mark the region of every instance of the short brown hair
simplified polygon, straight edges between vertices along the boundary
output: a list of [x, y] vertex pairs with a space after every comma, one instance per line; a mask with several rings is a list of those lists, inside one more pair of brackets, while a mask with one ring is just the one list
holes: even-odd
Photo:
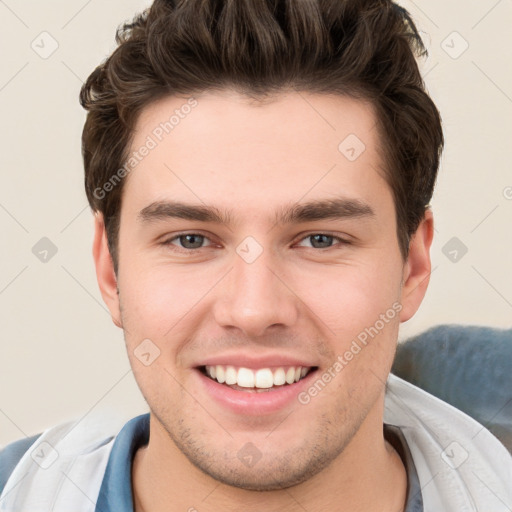
[[107, 193], [97, 193], [124, 165], [138, 116], [143, 108], [164, 96], [188, 94], [232, 88], [252, 97], [261, 98], [285, 89], [322, 93], [333, 93], [369, 101], [375, 106], [387, 179], [394, 196], [398, 239], [402, 256], [407, 257], [411, 235], [416, 231], [432, 195], [444, 142], [439, 112], [426, 91], [416, 60], [427, 52], [407, 11], [389, 0], [155, 0], [151, 7], [117, 30], [116, 37], [118, 47], [88, 78], [80, 93], [80, 103], [88, 112], [82, 137], [86, 192], [92, 210], [103, 213], [110, 251], [116, 273], [118, 266], [117, 241], [124, 178]]

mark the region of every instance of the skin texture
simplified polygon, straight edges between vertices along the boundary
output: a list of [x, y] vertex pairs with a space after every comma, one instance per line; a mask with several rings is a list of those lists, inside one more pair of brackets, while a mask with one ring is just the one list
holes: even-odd
[[[202, 511], [330, 510], [383, 510], [397, 512], [403, 510], [407, 481], [399, 456], [382, 437], [385, 382], [393, 362], [400, 322], [408, 320], [418, 309], [428, 285], [433, 221], [429, 210], [413, 238], [408, 259], [404, 263], [399, 250], [392, 193], [384, 178], [372, 106], [347, 97], [289, 92], [260, 103], [228, 90], [195, 96], [198, 105], [173, 128], [127, 177], [121, 211], [118, 276], [114, 274], [101, 215], [96, 215], [93, 251], [100, 289], [116, 325], [123, 328], [128, 354], [135, 378], [151, 410], [149, 445], [136, 453], [132, 474], [136, 510], [167, 511], [195, 509]], [[371, 326], [395, 304], [402, 308], [307, 406], [297, 402], [266, 415], [238, 415], [208, 398], [195, 368], [206, 357], [229, 354], [286, 355], [309, 361], [322, 375], [364, 329]], [[276, 224], [275, 213], [289, 206], [342, 197], [368, 205], [373, 215]], [[155, 201], [176, 201], [231, 211], [229, 224], [172, 218], [142, 221], [139, 212]], [[147, 107], [138, 119], [131, 150], [139, 149], [157, 126], [188, 100], [170, 96]], [[366, 149], [352, 162], [337, 147], [349, 134], [356, 134]], [[147, 367], [133, 353], [145, 338], [159, 348], [160, 356]], [[250, 265], [235, 250], [250, 235], [263, 251]], [[262, 457], [252, 468], [242, 464], [236, 454], [249, 441], [255, 445]], [[185, 249], [176, 236], [184, 231], [206, 236], [203, 248]], [[309, 236], [319, 233], [336, 236], [320, 249]]]

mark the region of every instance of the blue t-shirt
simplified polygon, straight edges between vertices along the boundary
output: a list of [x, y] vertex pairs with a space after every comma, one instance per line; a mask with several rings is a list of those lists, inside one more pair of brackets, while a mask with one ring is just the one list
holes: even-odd
[[[118, 512], [133, 512], [133, 499], [131, 481], [132, 463], [137, 450], [149, 442], [149, 414], [144, 414], [132, 419], [125, 424], [115, 439], [108, 461], [96, 504], [95, 512], [106, 512], [114, 510]], [[408, 483], [406, 505], [404, 512], [423, 512], [423, 501], [417, 472], [407, 443], [400, 429], [396, 426], [384, 424], [384, 437], [393, 446], [400, 456], [406, 469]], [[10, 444], [0, 452], [0, 493], [18, 461], [25, 452], [32, 446], [39, 436], [35, 436]]]

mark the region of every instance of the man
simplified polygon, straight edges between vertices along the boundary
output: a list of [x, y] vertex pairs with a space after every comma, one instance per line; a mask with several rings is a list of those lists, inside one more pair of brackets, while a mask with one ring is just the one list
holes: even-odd
[[478, 423], [447, 404], [389, 374], [395, 353], [399, 324], [415, 315], [429, 282], [433, 216], [429, 207], [443, 143], [440, 115], [425, 91], [414, 56], [422, 44], [407, 12], [387, 0], [261, 1], [156, 0], [149, 11], [119, 32], [116, 52], [92, 73], [82, 90], [81, 103], [89, 111], [83, 135], [86, 192], [95, 215], [94, 257], [100, 290], [116, 325], [123, 329], [131, 367], [151, 412], [130, 421], [118, 432], [89, 420], [52, 428], [35, 439], [8, 446], [1, 457], [4, 482], [0, 510], [181, 511], [322, 511], [506, 511], [512, 507], [512, 460], [503, 445]]

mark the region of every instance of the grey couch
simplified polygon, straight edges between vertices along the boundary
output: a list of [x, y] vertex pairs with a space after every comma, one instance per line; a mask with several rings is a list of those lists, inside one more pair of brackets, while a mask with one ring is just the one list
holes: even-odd
[[398, 345], [392, 373], [456, 407], [471, 416], [491, 431], [506, 447], [512, 454], [512, 329], [498, 329], [487, 327], [452, 325], [442, 325], [433, 328]]

